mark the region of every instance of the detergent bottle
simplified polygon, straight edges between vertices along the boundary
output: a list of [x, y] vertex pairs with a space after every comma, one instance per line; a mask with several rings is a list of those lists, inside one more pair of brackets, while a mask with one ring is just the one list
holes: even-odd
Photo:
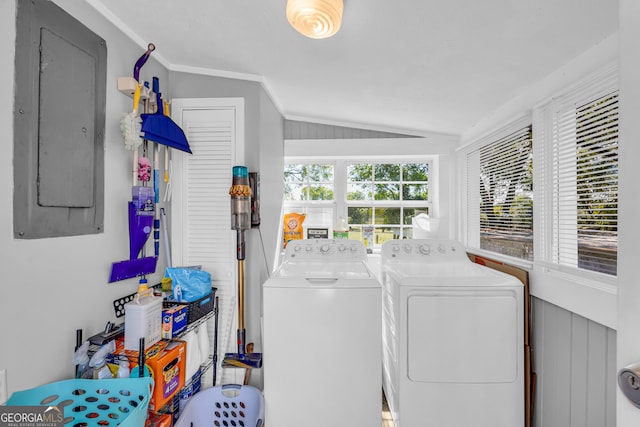
[[333, 234], [333, 238], [336, 239], [348, 239], [348, 228], [347, 223], [344, 217], [340, 216], [334, 228]]

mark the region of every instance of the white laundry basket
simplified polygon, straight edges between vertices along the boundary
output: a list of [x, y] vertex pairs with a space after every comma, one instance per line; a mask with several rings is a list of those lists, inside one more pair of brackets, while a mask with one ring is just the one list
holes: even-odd
[[221, 386], [217, 386], [201, 391], [190, 398], [179, 417], [175, 427], [233, 426], [244, 427], [262, 427], [264, 423], [264, 400], [261, 391], [252, 386], [246, 385], [229, 384]]

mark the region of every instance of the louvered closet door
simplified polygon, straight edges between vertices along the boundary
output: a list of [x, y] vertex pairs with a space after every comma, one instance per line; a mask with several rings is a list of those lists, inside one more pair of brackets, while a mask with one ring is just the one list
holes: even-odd
[[[235, 335], [237, 320], [236, 306], [237, 286], [236, 236], [230, 225], [230, 197], [228, 193], [232, 180], [232, 166], [243, 164], [244, 128], [244, 103], [242, 98], [221, 98], [217, 99], [173, 99], [172, 104], [172, 118], [184, 131], [192, 151], [192, 155], [172, 149], [172, 193], [171, 208], [172, 260], [173, 266], [189, 266], [200, 265], [212, 275], [213, 284], [218, 290], [220, 309], [218, 339], [218, 370], [217, 383], [237, 382], [237, 370], [230, 369], [220, 370], [220, 363], [225, 352], [236, 352]], [[201, 381], [205, 387], [211, 387], [213, 370], [209, 369]], [[208, 322], [209, 341], [213, 347], [214, 319]]]

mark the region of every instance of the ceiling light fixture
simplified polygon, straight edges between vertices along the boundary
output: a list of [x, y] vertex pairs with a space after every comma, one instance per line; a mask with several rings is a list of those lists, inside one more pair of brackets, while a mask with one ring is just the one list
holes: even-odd
[[337, 33], [341, 25], [343, 10], [343, 0], [288, 0], [286, 8], [286, 15], [288, 20], [292, 27], [305, 36], [310, 38], [321, 39], [330, 37]]

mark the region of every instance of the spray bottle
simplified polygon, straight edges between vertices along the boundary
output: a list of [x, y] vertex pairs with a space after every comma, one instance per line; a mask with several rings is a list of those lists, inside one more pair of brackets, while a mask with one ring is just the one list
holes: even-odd
[[75, 352], [73, 356], [73, 363], [77, 366], [76, 373], [76, 378], [84, 378], [84, 373], [87, 368], [89, 361], [88, 351], [89, 347], [89, 341], [85, 341]]

